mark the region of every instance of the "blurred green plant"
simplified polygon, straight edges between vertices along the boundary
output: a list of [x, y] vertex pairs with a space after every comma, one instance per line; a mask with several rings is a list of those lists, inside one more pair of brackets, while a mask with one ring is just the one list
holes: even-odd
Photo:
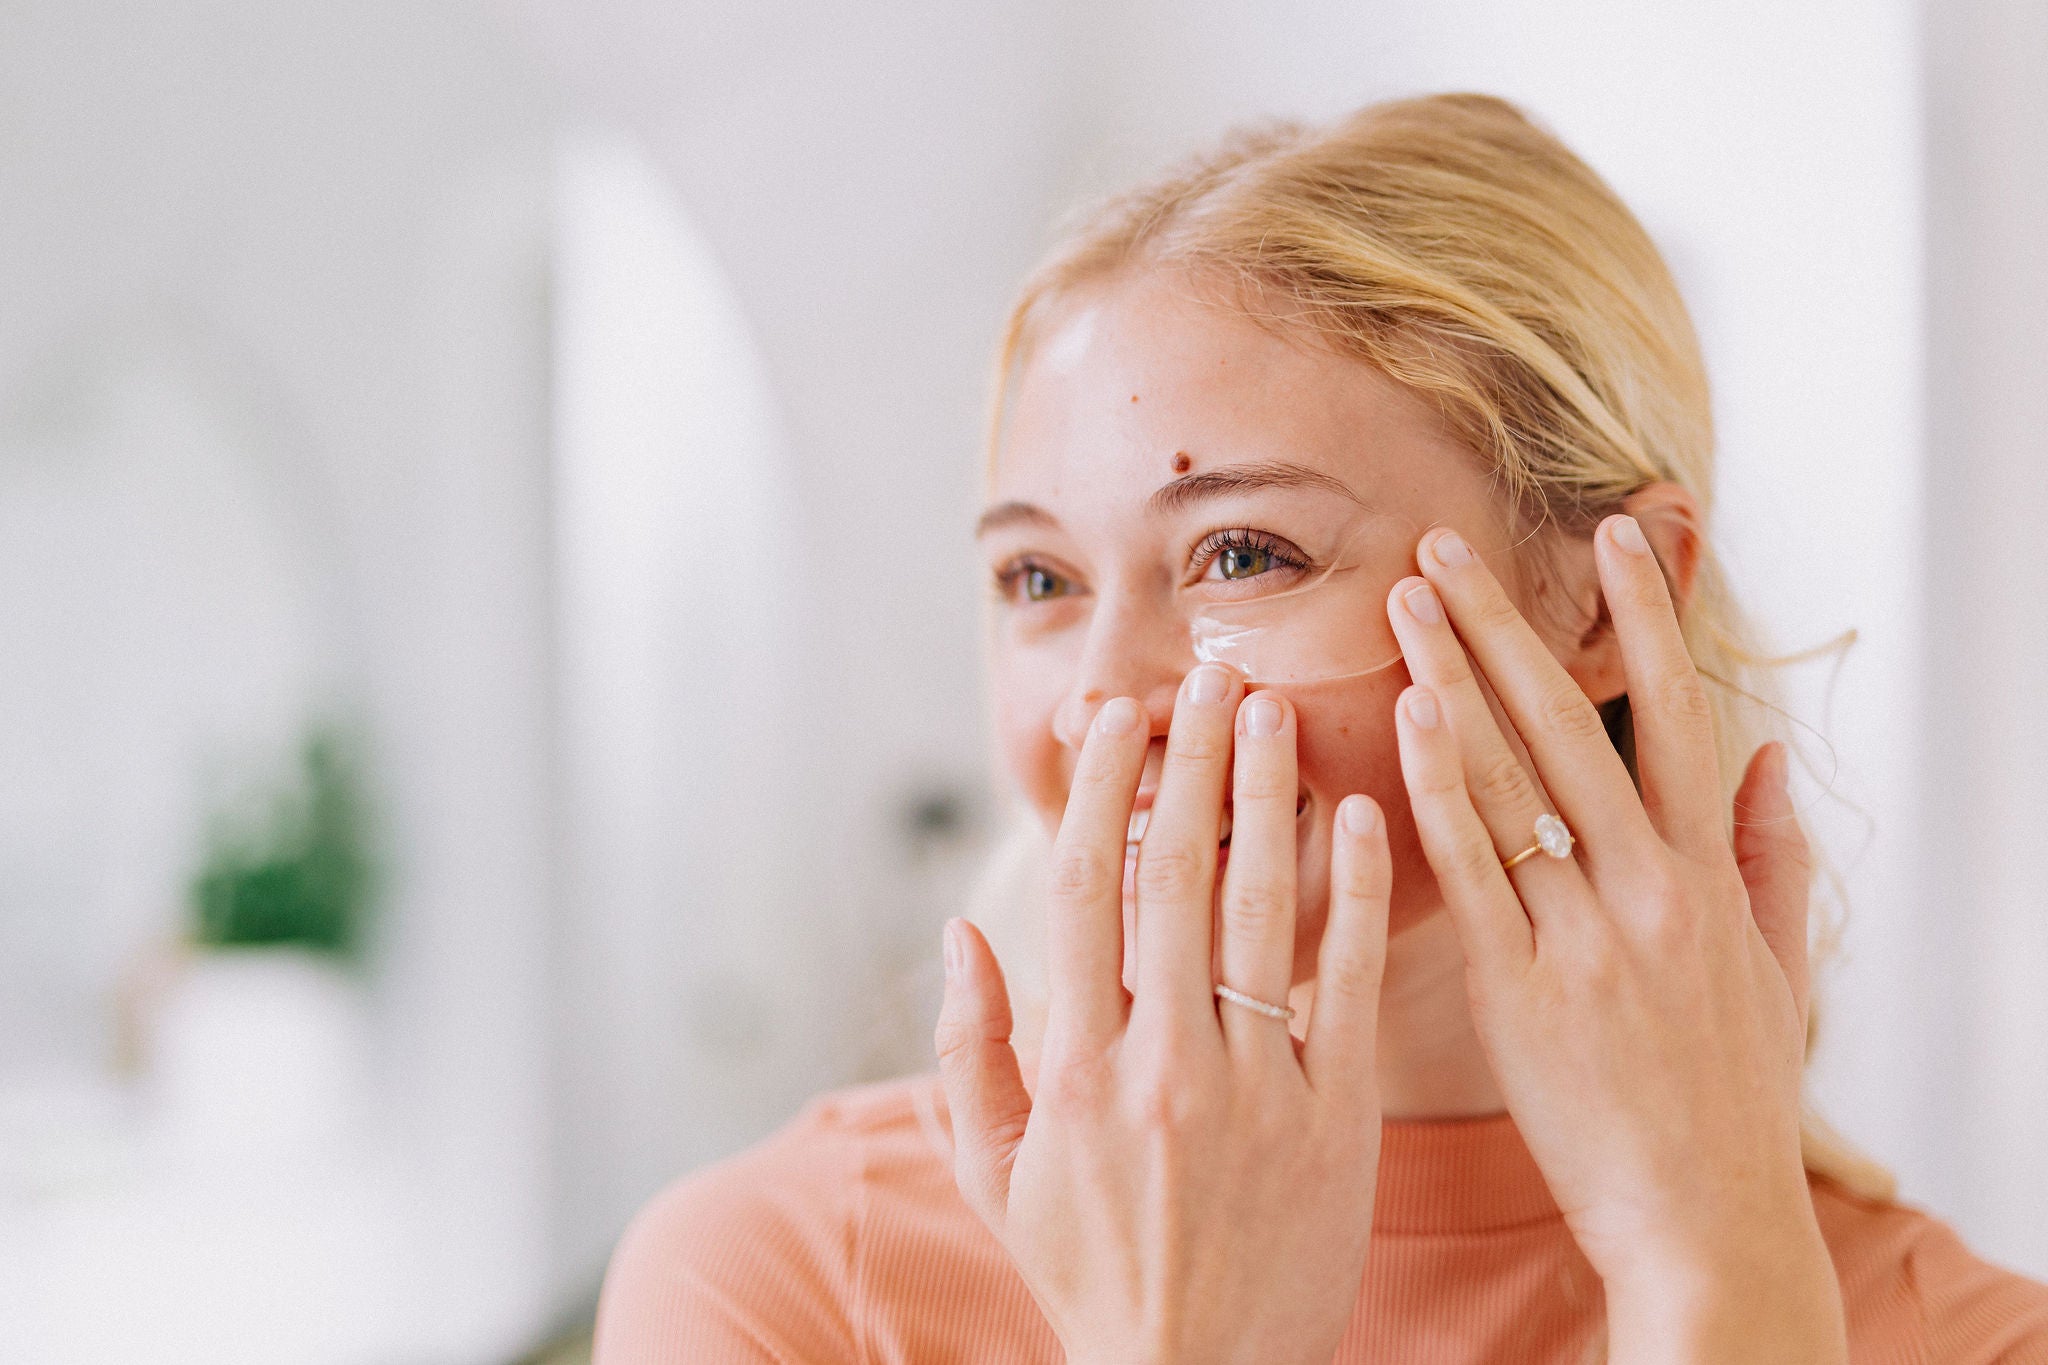
[[296, 946], [349, 959], [360, 950], [372, 881], [358, 780], [343, 740], [332, 730], [315, 730], [303, 745], [299, 787], [276, 800], [268, 827], [254, 834], [219, 827], [191, 887], [194, 943], [203, 947]]

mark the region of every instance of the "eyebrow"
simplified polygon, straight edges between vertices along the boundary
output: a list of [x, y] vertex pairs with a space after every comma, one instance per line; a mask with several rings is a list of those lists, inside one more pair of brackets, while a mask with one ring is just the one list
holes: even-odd
[[1207, 499], [1268, 488], [1312, 488], [1333, 493], [1371, 511], [1371, 507], [1345, 483], [1331, 475], [1299, 465], [1282, 462], [1261, 462], [1187, 475], [1157, 489], [1150, 500], [1150, 509], [1156, 514], [1172, 513]]
[[[1205, 500], [1262, 489], [1313, 488], [1338, 495], [1369, 511], [1373, 508], [1341, 480], [1320, 471], [1285, 462], [1261, 462], [1187, 475], [1160, 487], [1149, 500], [1149, 510], [1156, 515], [1170, 514]], [[1058, 519], [1042, 507], [1022, 501], [1009, 501], [992, 506], [981, 514], [975, 529], [976, 539], [1005, 527], [1021, 524], [1058, 527]]]
[[991, 507], [982, 513], [977, 522], [974, 535], [978, 539], [998, 529], [1019, 524], [1037, 525], [1050, 528], [1059, 526], [1058, 519], [1042, 507], [1021, 501], [1008, 501]]

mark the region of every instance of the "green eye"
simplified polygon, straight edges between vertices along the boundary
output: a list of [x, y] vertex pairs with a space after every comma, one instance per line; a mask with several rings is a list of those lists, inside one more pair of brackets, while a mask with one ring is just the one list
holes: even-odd
[[992, 585], [1001, 601], [1012, 604], [1047, 602], [1072, 596], [1081, 591], [1072, 580], [1054, 569], [1027, 559], [1017, 559], [995, 572]]
[[1025, 595], [1030, 601], [1044, 601], [1064, 595], [1066, 582], [1058, 576], [1042, 568], [1033, 567], [1025, 570], [1023, 586]]
[[[1287, 541], [1255, 528], [1231, 528], [1210, 533], [1192, 552], [1197, 562], [1202, 565], [1202, 578], [1211, 581], [1245, 582], [1275, 574], [1286, 575], [1309, 568], [1309, 560]], [[1260, 585], [1266, 588], [1274, 587], [1279, 579]]]
[[1217, 561], [1223, 578], [1233, 580], [1255, 577], [1270, 571], [1275, 558], [1270, 550], [1254, 547], [1232, 547], [1219, 554]]

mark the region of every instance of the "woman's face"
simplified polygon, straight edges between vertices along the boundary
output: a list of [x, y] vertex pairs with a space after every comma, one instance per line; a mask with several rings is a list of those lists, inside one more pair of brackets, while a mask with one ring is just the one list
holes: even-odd
[[[1239, 610], [1276, 622], [1313, 605], [1317, 618], [1371, 620], [1372, 637], [1351, 655], [1323, 640], [1318, 655], [1350, 659], [1355, 668], [1317, 664], [1312, 681], [1267, 682], [1296, 705], [1299, 737], [1299, 906], [1295, 979], [1310, 978], [1326, 912], [1331, 820], [1339, 801], [1355, 791], [1372, 795], [1387, 813], [1394, 866], [1393, 930], [1412, 925], [1441, 904], [1418, 843], [1400, 776], [1391, 708], [1410, 677], [1386, 641], [1385, 594], [1414, 564], [1415, 541], [1433, 524], [1456, 526], [1499, 570], [1506, 559], [1503, 514], [1478, 458], [1454, 438], [1429, 401], [1365, 364], [1289, 338], [1198, 292], [1185, 276], [1154, 272], [1108, 282], [1072, 298], [1046, 326], [1016, 385], [979, 539], [996, 589], [991, 660], [999, 742], [1011, 774], [1050, 832], [1059, 824], [1083, 736], [1104, 701], [1130, 695], [1146, 709], [1154, 739], [1137, 805], [1149, 810], [1159, 777], [1174, 696], [1197, 659], [1190, 619]], [[1262, 599], [1314, 583], [1283, 603]], [[1286, 659], [1260, 659], [1284, 675]], [[1340, 593], [1357, 601], [1332, 613]]]

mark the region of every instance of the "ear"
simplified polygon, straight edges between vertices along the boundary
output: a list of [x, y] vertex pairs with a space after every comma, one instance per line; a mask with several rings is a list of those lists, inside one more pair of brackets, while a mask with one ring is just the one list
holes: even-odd
[[[1703, 547], [1701, 510], [1691, 491], [1675, 483], [1660, 481], [1645, 486], [1625, 497], [1617, 510], [1636, 518], [1663, 572], [1675, 608], [1682, 622], [1691, 598]], [[1589, 542], [1572, 559], [1575, 571], [1584, 575], [1573, 587], [1589, 599], [1592, 624], [1581, 634], [1574, 657], [1564, 660], [1568, 671], [1595, 703], [1605, 703], [1626, 691], [1625, 673], [1611, 617], [1601, 593]]]

